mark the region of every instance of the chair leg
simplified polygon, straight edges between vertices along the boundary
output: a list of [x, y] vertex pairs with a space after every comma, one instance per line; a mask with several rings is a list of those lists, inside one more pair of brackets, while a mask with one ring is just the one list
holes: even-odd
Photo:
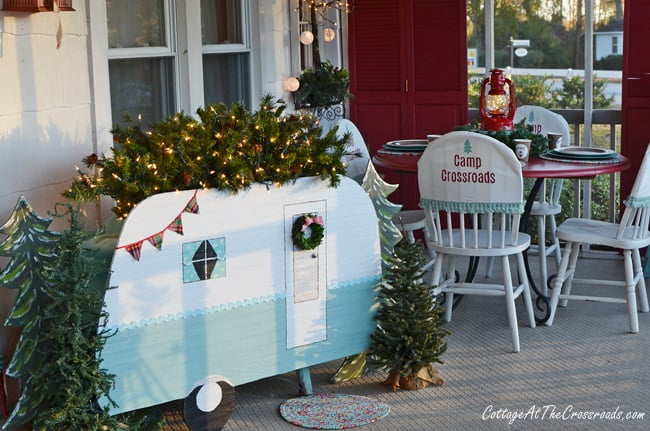
[[486, 271], [485, 277], [489, 279], [492, 275], [493, 270], [494, 258], [495, 257], [491, 256], [487, 258]]
[[556, 220], [554, 215], [549, 216], [550, 226], [550, 230], [551, 238], [553, 242], [555, 259], [556, 263], [556, 268], [560, 268], [559, 267], [561, 260], [561, 250], [559, 240], [556, 235]]
[[[567, 276], [561, 291], [562, 295], [570, 295], [572, 287], [572, 282], [575, 276], [575, 273], [581, 249], [582, 243], [572, 243], [572, 251], [567, 270]], [[562, 299], [559, 303], [559, 307], [566, 307], [568, 303], [568, 299]]]
[[645, 313], [650, 311], [647, 294], [645, 281], [643, 272], [644, 270], [641, 261], [639, 249], [634, 249], [632, 252], [633, 261], [634, 265], [634, 271], [635, 277], [639, 277], [638, 289], [638, 293], [640, 306], [640, 311]]
[[565, 281], [569, 275], [568, 272], [569, 262], [576, 249], [579, 250], [580, 243], [575, 243], [567, 242], [565, 246], [563, 256], [553, 283], [550, 301], [549, 305], [550, 309], [549, 317], [545, 323], [546, 326], [551, 326], [553, 322], [556, 311], [559, 304], [559, 297]]
[[629, 323], [631, 333], [638, 333], [639, 329], [638, 320], [636, 299], [634, 271], [631, 254], [631, 250], [627, 249], [623, 250], [625, 278], [625, 285], [628, 309]]
[[[449, 283], [449, 281], [445, 276], [445, 280], [443, 280], [442, 271], [442, 267], [445, 260], [446, 256], [442, 254], [438, 254], [433, 266], [432, 275], [432, 280], [437, 283], [440, 289], [446, 289]], [[449, 322], [451, 321], [452, 310], [453, 304], [453, 292], [445, 290], [445, 294], [444, 315], [446, 321]]]
[[[529, 319], [529, 325], [531, 328], [535, 328], [536, 324], [534, 312], [528, 279], [525, 275], [524, 277], [520, 277], [524, 285], [523, 296]], [[516, 255], [519, 274], [526, 274], [525, 263], [522, 253]]]
[[547, 254], [545, 240], [545, 235], [546, 231], [545, 222], [546, 216], [537, 216], [538, 252], [539, 264], [540, 272], [542, 293], [546, 296], [548, 294], [547, 283], [546, 281], [548, 276], [547, 269]]
[[502, 256], [502, 268], [504, 280], [504, 285], [505, 299], [508, 318], [512, 336], [514, 352], [519, 352], [520, 350], [518, 327], [515, 305], [513, 291], [512, 277], [511, 274], [508, 256]]

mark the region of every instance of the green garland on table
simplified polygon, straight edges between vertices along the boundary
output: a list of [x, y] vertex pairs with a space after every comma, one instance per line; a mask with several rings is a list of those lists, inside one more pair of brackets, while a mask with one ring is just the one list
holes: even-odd
[[525, 119], [514, 124], [514, 129], [510, 131], [504, 129], [497, 131], [481, 130], [478, 124], [469, 124], [456, 127], [454, 131], [469, 131], [489, 136], [506, 144], [511, 149], [515, 152], [515, 139], [531, 139], [530, 157], [536, 157], [548, 150], [548, 138], [541, 134], [537, 134], [530, 131], [525, 124]]
[[[312, 250], [319, 246], [322, 242], [324, 235], [324, 226], [321, 218], [313, 214], [304, 214], [296, 219], [292, 228], [292, 238], [295, 245], [302, 250]], [[304, 233], [309, 230], [310, 234], [308, 238]]]

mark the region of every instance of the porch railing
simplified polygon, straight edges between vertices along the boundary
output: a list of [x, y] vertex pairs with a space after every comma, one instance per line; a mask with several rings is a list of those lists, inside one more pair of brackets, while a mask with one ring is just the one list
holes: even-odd
[[[596, 145], [620, 152], [620, 137], [621, 111], [613, 109], [593, 110], [592, 125], [597, 128], [605, 126], [604, 135], [592, 133], [592, 140], [597, 141]], [[592, 199], [592, 181], [584, 180], [573, 181], [574, 193], [573, 217], [591, 217]], [[551, 109], [555, 112], [563, 116], [571, 127], [572, 135], [571, 139], [572, 145], [584, 145], [584, 111], [580, 109]], [[612, 222], [618, 219], [619, 210], [618, 199], [620, 188], [620, 174], [611, 174], [608, 189], [608, 221]], [[469, 112], [470, 123], [480, 122], [478, 109], [471, 108]]]

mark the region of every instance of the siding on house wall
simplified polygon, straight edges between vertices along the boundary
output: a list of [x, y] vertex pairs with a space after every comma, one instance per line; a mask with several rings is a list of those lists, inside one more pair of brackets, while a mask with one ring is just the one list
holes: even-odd
[[[0, 155], [0, 226], [6, 221], [20, 196], [24, 195], [38, 214], [44, 216], [53, 209], [56, 202], [62, 202], [61, 192], [69, 185], [82, 158], [94, 151], [106, 152], [111, 141], [104, 112], [108, 100], [93, 100], [93, 97], [108, 98], [108, 82], [92, 82], [108, 75], [97, 70], [92, 74], [91, 57], [95, 56], [94, 68], [106, 67], [105, 35], [96, 35], [95, 52], [90, 52], [92, 28], [88, 27], [88, 7], [100, 7], [90, 0], [74, 2], [75, 12], [60, 12], [59, 17], [63, 34], [61, 47], [56, 49], [57, 16], [51, 12], [29, 14], [0, 11]], [[253, 55], [257, 56], [254, 66], [259, 77], [253, 80], [253, 93], [257, 98], [266, 93], [291, 102], [291, 96], [283, 88], [284, 80], [300, 71], [291, 70], [292, 46], [298, 43], [292, 40], [290, 16], [293, 11], [285, 0], [258, 0], [252, 10], [253, 28], [259, 28], [259, 39]], [[8, 289], [0, 289], [0, 321], [4, 322], [16, 292]], [[10, 332], [0, 325], [0, 356], [4, 356]], [[91, 229], [98, 219], [94, 205], [88, 205], [88, 225]], [[109, 214], [111, 204], [107, 201], [103, 209], [105, 216]], [[64, 223], [53, 223], [52, 228], [58, 230], [65, 228]], [[4, 267], [7, 260], [0, 257], [0, 269]], [[96, 108], [99, 118], [93, 118]], [[93, 129], [96, 123], [98, 132]]]
[[[63, 33], [61, 48], [56, 48], [57, 16], [52, 12], [30, 14], [22, 13], [0, 12], [0, 92], [1, 96], [0, 113], [0, 224], [4, 223], [11, 213], [20, 195], [24, 195], [38, 214], [43, 215], [54, 208], [54, 203], [63, 201], [60, 194], [69, 185], [74, 174], [74, 165], [93, 150], [93, 139], [91, 127], [91, 104], [87, 48], [88, 32], [84, 2], [75, 2], [75, 12], [61, 12], [59, 16]], [[8, 289], [0, 289], [0, 321], [4, 322], [16, 292]], [[4, 356], [7, 339], [11, 337], [10, 331], [0, 327], [0, 356]], [[4, 267], [6, 260], [0, 262], [0, 267]]]
[[59, 16], [63, 33], [61, 47], [56, 49], [57, 16], [52, 12], [30, 14], [22, 13], [0, 12], [2, 26], [0, 30], [0, 82], [2, 98], [0, 105], [0, 150], [4, 156], [0, 159], [2, 178], [0, 182], [0, 221], [5, 222], [21, 193], [41, 215], [53, 208], [54, 202], [61, 201], [60, 192], [69, 184], [74, 173], [74, 164], [92, 151], [91, 104], [87, 48], [88, 33], [83, 2], [75, 2], [75, 12], [61, 12]]

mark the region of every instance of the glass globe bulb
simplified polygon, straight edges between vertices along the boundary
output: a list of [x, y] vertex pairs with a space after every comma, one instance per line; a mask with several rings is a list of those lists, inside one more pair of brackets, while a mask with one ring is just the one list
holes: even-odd
[[324, 39], [326, 42], [330, 42], [334, 40], [336, 35], [335, 31], [333, 29], [329, 28], [325, 28], [324, 33]]
[[313, 42], [314, 38], [314, 36], [312, 32], [308, 30], [301, 32], [299, 39], [301, 43], [305, 45], [309, 45]]
[[294, 92], [298, 90], [300, 86], [300, 83], [298, 79], [294, 77], [290, 77], [285, 80], [284, 85], [284, 86], [287, 91]]

